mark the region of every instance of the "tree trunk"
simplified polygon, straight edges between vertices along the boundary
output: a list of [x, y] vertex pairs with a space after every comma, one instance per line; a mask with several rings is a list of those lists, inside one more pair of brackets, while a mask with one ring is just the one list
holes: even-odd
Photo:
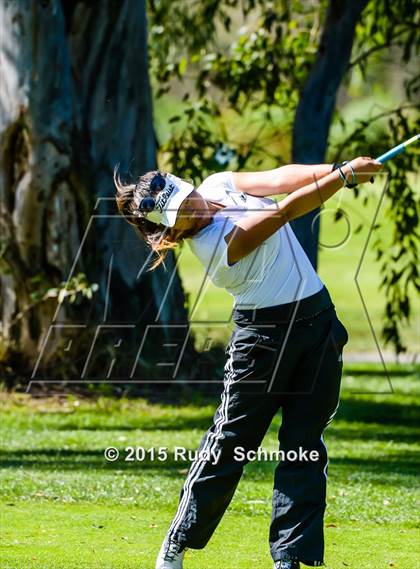
[[[112, 174], [115, 163], [120, 162], [123, 171], [133, 160], [135, 176], [155, 167], [155, 139], [152, 121], [152, 104], [148, 75], [145, 4], [143, 0], [89, 2], [4, 0], [1, 4], [1, 40], [2, 76], [0, 128], [1, 258], [2, 361], [35, 379], [54, 378], [46, 369], [58, 360], [63, 361], [65, 371], [80, 379], [95, 359], [93, 355], [97, 347], [90, 333], [106, 326], [121, 336], [121, 330], [130, 330], [128, 352], [135, 354], [147, 324], [159, 324], [164, 338], [170, 338], [170, 324], [180, 324], [185, 327], [187, 320], [183, 293], [172, 253], [167, 257], [166, 266], [146, 273], [143, 268], [149, 252], [116, 210]], [[99, 287], [90, 303], [79, 294], [73, 305], [67, 301], [57, 304], [56, 297], [36, 304], [34, 296], [75, 277], [79, 272], [86, 273], [89, 282], [97, 282]], [[101, 370], [109, 369], [110, 341], [102, 351]], [[131, 365], [119, 363], [118, 379], [124, 378]], [[84, 342], [63, 345], [67, 332]]]
[[[336, 100], [336, 95], [349, 64], [355, 32], [355, 27], [368, 0], [330, 0], [316, 60], [306, 82], [301, 95], [295, 117], [293, 129], [292, 158], [293, 163], [317, 164], [325, 161], [326, 152], [330, 127]], [[295, 220], [291, 224], [295, 233], [315, 268], [317, 264], [317, 257], [319, 230], [319, 208]]]

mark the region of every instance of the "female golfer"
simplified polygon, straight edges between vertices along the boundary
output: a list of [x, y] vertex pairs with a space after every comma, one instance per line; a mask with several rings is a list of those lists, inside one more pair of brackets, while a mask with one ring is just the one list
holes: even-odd
[[[338, 318], [329, 293], [312, 266], [288, 222], [317, 208], [344, 186], [351, 188], [372, 178], [383, 165], [368, 157], [359, 157], [350, 162], [315, 165], [288, 165], [265, 172], [222, 172], [211, 175], [197, 188], [175, 176], [155, 171], [144, 174], [136, 184], [124, 185], [114, 172], [119, 211], [134, 225], [158, 257], [153, 267], [162, 262], [167, 251], [185, 239], [204, 266], [213, 284], [226, 289], [234, 298], [233, 317], [235, 325], [228, 345], [221, 402], [215, 413], [213, 423], [204, 436], [180, 493], [179, 505], [158, 555], [155, 569], [182, 569], [186, 548], [201, 549], [206, 545], [232, 499], [245, 465], [258, 449], [276, 412], [282, 408], [282, 422], [278, 434], [281, 459], [275, 469], [269, 542], [275, 569], [298, 569], [301, 565], [322, 566], [324, 557], [323, 518], [326, 505], [327, 453], [322, 434], [337, 410], [342, 369], [342, 350], [348, 339], [347, 330]], [[277, 203], [266, 196], [289, 194]]]

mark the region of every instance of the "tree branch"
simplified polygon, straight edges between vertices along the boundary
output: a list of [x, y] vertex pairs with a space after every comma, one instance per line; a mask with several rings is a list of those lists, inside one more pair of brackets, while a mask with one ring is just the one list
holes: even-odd
[[407, 29], [403, 29], [395, 33], [391, 41], [376, 45], [371, 47], [361, 54], [354, 60], [349, 63], [347, 70], [348, 70], [355, 66], [360, 64], [364, 60], [368, 58], [373, 52], [379, 51], [387, 47], [390, 47], [394, 45], [393, 41], [409, 31]]

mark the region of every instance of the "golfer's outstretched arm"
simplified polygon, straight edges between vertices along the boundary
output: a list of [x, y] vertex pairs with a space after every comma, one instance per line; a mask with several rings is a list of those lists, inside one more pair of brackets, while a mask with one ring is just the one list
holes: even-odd
[[[233, 264], [251, 252], [286, 223], [311, 211], [318, 207], [344, 186], [337, 169], [322, 178], [297, 190], [280, 202], [271, 204], [250, 216], [241, 219], [235, 222], [235, 226], [225, 237], [228, 247], [228, 263]], [[351, 166], [357, 174], [358, 183], [369, 181], [373, 174], [381, 169], [382, 165], [371, 158], [365, 157], [359, 157], [347, 164], [341, 170], [350, 180]]]
[[304, 186], [327, 175], [331, 172], [332, 168], [331, 164], [316, 164], [312, 165], [290, 164], [275, 169], [259, 172], [233, 172], [233, 179], [236, 189], [240, 192], [244, 192], [257, 197], [264, 197], [281, 194], [291, 193]]

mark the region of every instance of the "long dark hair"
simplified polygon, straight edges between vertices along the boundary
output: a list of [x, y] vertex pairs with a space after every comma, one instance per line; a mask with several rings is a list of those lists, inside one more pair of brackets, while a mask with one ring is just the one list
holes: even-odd
[[167, 174], [158, 170], [149, 171], [143, 175], [135, 182], [122, 181], [118, 171], [120, 165], [115, 165], [113, 178], [116, 189], [115, 199], [119, 211], [128, 222], [135, 227], [136, 232], [156, 254], [156, 258], [148, 270], [153, 270], [163, 263], [170, 249], [175, 249], [185, 238], [193, 236], [195, 230], [182, 231], [152, 222], [144, 217], [139, 215], [138, 205], [143, 197], [154, 196], [150, 189], [150, 183], [155, 174], [161, 173], [165, 178]]

